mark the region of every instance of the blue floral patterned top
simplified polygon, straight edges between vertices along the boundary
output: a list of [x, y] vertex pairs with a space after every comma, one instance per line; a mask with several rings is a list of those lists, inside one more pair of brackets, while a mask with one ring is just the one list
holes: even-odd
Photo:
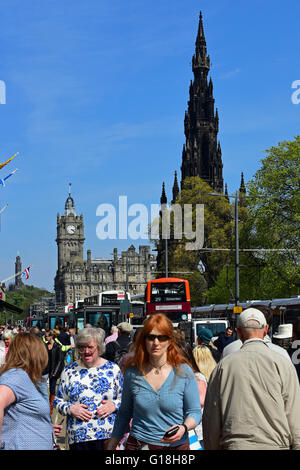
[[[104, 365], [97, 367], [86, 368], [75, 362], [66, 367], [62, 373], [55, 400], [54, 405], [62, 415], [67, 415], [67, 432], [69, 444], [91, 440], [108, 439], [111, 435], [116, 415], [120, 406], [123, 383], [123, 376], [118, 365], [109, 361], [107, 361]], [[70, 406], [78, 403], [88, 405], [88, 411], [93, 412], [92, 418], [88, 421], [82, 421], [69, 414], [69, 410]], [[113, 402], [116, 408], [115, 412], [105, 418], [101, 418], [97, 412], [102, 400], [108, 400]]]

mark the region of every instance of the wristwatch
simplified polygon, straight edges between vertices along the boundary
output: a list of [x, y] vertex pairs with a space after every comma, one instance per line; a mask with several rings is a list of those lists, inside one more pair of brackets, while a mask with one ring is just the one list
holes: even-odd
[[186, 424], [183, 423], [182, 425], [185, 429], [185, 433], [188, 433], [188, 429]]

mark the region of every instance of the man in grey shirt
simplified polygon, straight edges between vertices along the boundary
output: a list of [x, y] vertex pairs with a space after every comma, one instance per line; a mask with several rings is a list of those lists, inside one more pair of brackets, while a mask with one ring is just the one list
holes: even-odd
[[[271, 339], [267, 333], [263, 340], [271, 350], [273, 350], [287, 359], [291, 361], [291, 359], [286, 349], [282, 348], [282, 347], [272, 343]], [[231, 343], [224, 348], [222, 353], [221, 358], [222, 359], [230, 354], [239, 350], [243, 344], [241, 340], [237, 338], [237, 340]], [[272, 324], [272, 313], [270, 309], [266, 307], [262, 306], [258, 306], [254, 308], [265, 314], [264, 315], [268, 326], [270, 328]]]
[[240, 314], [237, 321], [237, 330], [243, 344], [238, 351], [221, 360], [211, 374], [207, 389], [202, 422], [203, 426], [204, 450], [275, 450], [300, 449], [300, 389], [295, 367], [281, 355], [271, 350], [263, 340], [267, 332], [268, 328], [264, 315], [257, 308], [249, 308]]

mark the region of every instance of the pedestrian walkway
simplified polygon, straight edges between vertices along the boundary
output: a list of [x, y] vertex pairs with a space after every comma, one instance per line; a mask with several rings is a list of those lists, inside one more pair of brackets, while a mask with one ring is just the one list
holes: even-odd
[[52, 414], [52, 423], [54, 424], [58, 424], [63, 426], [59, 437], [56, 438], [56, 441], [59, 446], [61, 450], [69, 450], [67, 437], [66, 430], [66, 417], [64, 417], [58, 413], [58, 412], [54, 407]]
[[[61, 450], [69, 450], [67, 435], [66, 430], [66, 416], [62, 416], [57, 410], [58, 409], [54, 408], [51, 417], [52, 423], [56, 425], [62, 425], [62, 431], [60, 432], [60, 436], [56, 438], [56, 442], [59, 446]], [[48, 396], [49, 394], [49, 380], [48, 382]]]

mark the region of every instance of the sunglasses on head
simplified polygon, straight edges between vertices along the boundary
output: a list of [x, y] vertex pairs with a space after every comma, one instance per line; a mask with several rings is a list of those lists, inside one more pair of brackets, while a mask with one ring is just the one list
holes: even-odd
[[146, 337], [147, 340], [150, 341], [155, 341], [153, 340], [158, 339], [159, 342], [164, 342], [169, 340], [171, 338], [167, 335], [159, 335], [151, 334], [147, 334]]

